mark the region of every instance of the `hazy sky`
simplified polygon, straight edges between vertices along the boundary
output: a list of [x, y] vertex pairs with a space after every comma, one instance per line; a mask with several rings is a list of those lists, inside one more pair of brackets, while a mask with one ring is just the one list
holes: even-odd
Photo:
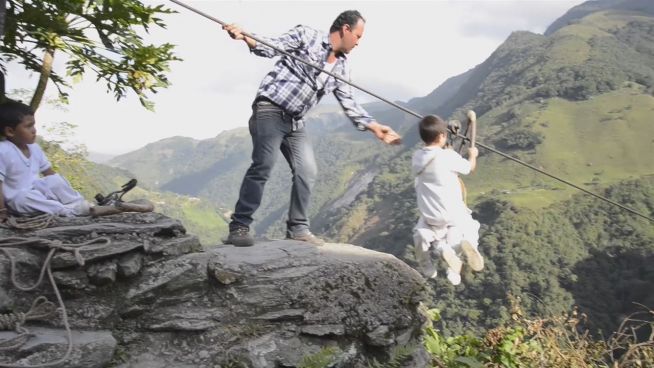
[[[337, 14], [346, 9], [358, 9], [367, 20], [364, 36], [359, 45], [350, 55], [352, 78], [354, 82], [392, 100], [405, 100], [428, 94], [446, 79], [464, 72], [484, 61], [514, 30], [525, 30], [542, 33], [548, 25], [573, 6], [584, 2], [577, 0], [530, 0], [510, 1], [488, 0], [466, 1], [362, 1], [358, 2], [322, 1], [185, 1], [190, 5], [228, 23], [237, 23], [251, 33], [275, 37], [300, 23], [327, 31]], [[161, 1], [145, 1], [150, 4], [163, 3], [180, 13], [163, 18], [169, 27], [165, 30], [155, 30], [145, 38], [155, 43], [165, 41], [177, 45], [175, 53], [185, 61], [173, 63], [169, 75], [172, 86], [151, 97], [156, 104], [156, 112], [145, 111], [134, 96], [117, 102], [90, 73], [84, 81], [73, 86], [67, 111], [60, 111], [44, 106], [37, 112], [37, 123], [66, 121], [77, 125], [76, 139], [94, 152], [117, 154], [137, 149], [149, 143], [172, 136], [184, 136], [203, 139], [215, 136], [224, 130], [247, 126], [251, 103], [261, 79], [271, 68], [275, 60], [250, 55], [244, 43], [230, 39], [220, 26], [171, 2]], [[7, 78], [7, 89], [35, 87], [37, 75], [27, 75], [16, 65], [10, 66]], [[56, 57], [56, 70], [63, 72], [62, 58]], [[361, 102], [373, 101], [371, 97], [359, 92]], [[48, 94], [53, 95], [56, 89], [49, 85]]]

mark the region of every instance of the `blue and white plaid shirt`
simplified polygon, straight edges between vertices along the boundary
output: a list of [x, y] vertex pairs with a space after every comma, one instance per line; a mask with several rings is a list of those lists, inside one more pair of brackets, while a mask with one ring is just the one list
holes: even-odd
[[[317, 104], [325, 94], [333, 93], [341, 105], [345, 113], [359, 130], [366, 130], [367, 125], [375, 120], [353, 99], [351, 86], [328, 75], [323, 87], [318, 80], [320, 72], [316, 69], [277, 52], [273, 49], [258, 42], [255, 48], [250, 51], [257, 55], [270, 58], [281, 55], [280, 59], [276, 63], [272, 71], [267, 74], [262, 81], [257, 94], [272, 101], [294, 117], [294, 128], [298, 129], [304, 126], [303, 118], [308, 111]], [[302, 25], [298, 25], [286, 33], [276, 38], [257, 37], [278, 48], [320, 67], [324, 65], [331, 50], [328, 34]], [[346, 56], [339, 53], [336, 63], [331, 72], [342, 77], [346, 80], [350, 80]]]

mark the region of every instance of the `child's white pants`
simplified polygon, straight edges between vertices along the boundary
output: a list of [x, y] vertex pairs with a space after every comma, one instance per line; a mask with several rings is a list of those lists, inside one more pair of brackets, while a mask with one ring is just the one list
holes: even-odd
[[86, 215], [88, 210], [88, 206], [81, 194], [73, 189], [66, 179], [58, 174], [52, 174], [39, 179], [34, 182], [32, 189], [24, 190], [13, 198], [7, 205], [14, 213], [27, 215], [30, 214], [43, 213], [64, 216]]
[[447, 247], [451, 248], [459, 254], [461, 241], [465, 239], [477, 249], [478, 244], [480, 223], [471, 217], [465, 219], [455, 226], [440, 227], [427, 224], [421, 216], [414, 229], [413, 237], [416, 253], [416, 257], [422, 257], [423, 255], [417, 253], [427, 253], [433, 243], [439, 251]]

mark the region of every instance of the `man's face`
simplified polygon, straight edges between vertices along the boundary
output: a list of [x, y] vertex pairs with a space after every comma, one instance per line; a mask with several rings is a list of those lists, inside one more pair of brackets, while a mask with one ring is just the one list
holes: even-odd
[[35, 118], [31, 115], [25, 115], [21, 121], [14, 129], [9, 127], [5, 129], [5, 134], [14, 144], [19, 145], [33, 144], [36, 139]]
[[348, 54], [353, 48], [357, 46], [359, 41], [362, 36], [364, 31], [365, 23], [362, 19], [359, 19], [357, 23], [353, 28], [348, 25], [344, 25], [342, 28], [342, 33], [341, 48], [343, 53]]

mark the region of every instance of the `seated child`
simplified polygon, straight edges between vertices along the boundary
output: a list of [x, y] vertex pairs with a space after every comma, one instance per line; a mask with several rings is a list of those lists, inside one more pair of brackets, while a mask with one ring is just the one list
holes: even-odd
[[415, 186], [420, 218], [414, 230], [415, 255], [421, 271], [425, 277], [434, 278], [437, 274], [428, 250], [434, 245], [448, 265], [447, 277], [453, 285], [458, 285], [461, 280], [460, 272], [462, 267], [462, 262], [459, 256], [463, 252], [470, 267], [475, 271], [481, 271], [484, 265], [482, 257], [478, 250], [478, 237], [479, 223], [472, 218], [470, 209], [464, 204], [462, 189], [459, 181], [458, 174], [466, 175], [475, 169], [478, 152], [474, 146], [469, 149], [467, 160], [453, 150], [444, 148], [447, 142], [447, 123], [439, 117], [431, 115], [422, 119], [419, 124], [419, 132], [425, 146], [414, 153], [412, 163], [412, 172], [415, 177]]
[[[0, 104], [0, 222], [4, 222], [10, 213], [18, 215], [49, 214], [63, 216], [84, 216], [89, 214], [89, 204], [78, 192], [73, 189], [65, 178], [55, 173], [39, 145], [35, 143], [36, 134], [34, 113], [28, 105], [12, 101]], [[38, 174], [44, 175], [41, 179]]]

